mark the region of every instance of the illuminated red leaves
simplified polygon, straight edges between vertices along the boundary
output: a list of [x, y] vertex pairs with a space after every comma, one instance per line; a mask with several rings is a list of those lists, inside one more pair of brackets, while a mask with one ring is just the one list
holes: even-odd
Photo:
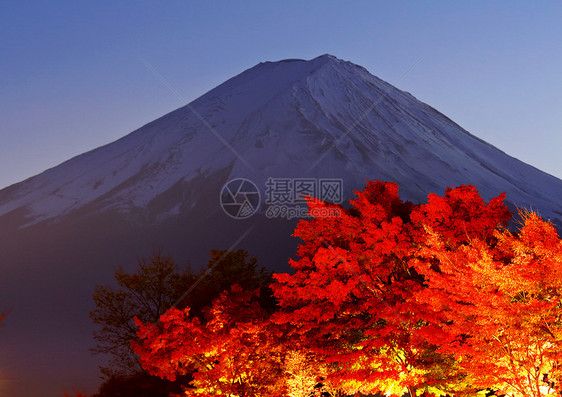
[[207, 313], [207, 320], [203, 322], [196, 317], [190, 317], [188, 308], [184, 310], [170, 309], [157, 324], [139, 324], [139, 336], [142, 341], [133, 347], [140, 356], [143, 367], [152, 374], [174, 380], [177, 375], [193, 374], [192, 386], [196, 389], [186, 388], [186, 395], [216, 395], [220, 394], [246, 396], [263, 395], [282, 396], [283, 386], [279, 384], [281, 377], [281, 345], [277, 339], [278, 335], [274, 329], [266, 327], [268, 313], [257, 303], [257, 292], [245, 292], [235, 285], [230, 292], [225, 292], [213, 304]]
[[[471, 185], [447, 190], [443, 197], [431, 194], [427, 204], [416, 205], [399, 200], [397, 184], [370, 181], [346, 210], [339, 205], [340, 217], [319, 217], [299, 222], [294, 234], [303, 241], [298, 250], [299, 259], [290, 261], [294, 274], [276, 274], [272, 288], [281, 308], [272, 315], [261, 308], [252, 293], [235, 288], [214, 302], [204, 322], [190, 316], [188, 311], [171, 310], [155, 325], [141, 325], [139, 335], [143, 341], [135, 347], [144, 367], [152, 373], [172, 379], [175, 374], [193, 373], [193, 385], [200, 395], [309, 395], [316, 383], [350, 394], [384, 392], [395, 397], [407, 391], [412, 395], [472, 395], [489, 387], [514, 396], [552, 396], [562, 390], [562, 243], [555, 229], [535, 214], [526, 214], [520, 231], [514, 234], [506, 229], [511, 214], [503, 203], [504, 194], [485, 202]], [[311, 208], [335, 207], [312, 198], [309, 202]]]
[[[506, 383], [514, 368], [506, 366], [501, 343], [515, 352], [517, 346], [539, 346], [527, 337], [539, 328], [538, 319], [543, 323], [561, 318], [551, 314], [558, 304], [551, 295], [561, 287], [560, 254], [554, 252], [561, 243], [554, 229], [534, 215], [529, 216], [520, 234], [511, 234], [505, 228], [511, 215], [503, 202], [504, 194], [485, 202], [473, 186], [463, 186], [447, 190], [444, 196], [430, 195], [427, 204], [415, 205], [399, 200], [397, 184], [370, 182], [339, 218], [319, 218], [300, 222], [294, 234], [304, 240], [299, 249], [300, 259], [291, 263], [296, 272], [292, 275], [277, 275], [273, 288], [283, 309], [278, 316], [279, 322], [293, 325], [297, 333], [316, 351], [318, 358], [335, 365], [329, 378], [344, 388], [352, 383], [358, 392], [395, 389], [398, 395], [405, 390], [432, 393], [471, 393], [478, 389]], [[521, 293], [537, 295], [524, 303], [517, 298]], [[552, 358], [554, 353], [549, 350], [543, 354]], [[318, 200], [310, 205], [322, 206]], [[527, 317], [534, 313], [537, 321]]]

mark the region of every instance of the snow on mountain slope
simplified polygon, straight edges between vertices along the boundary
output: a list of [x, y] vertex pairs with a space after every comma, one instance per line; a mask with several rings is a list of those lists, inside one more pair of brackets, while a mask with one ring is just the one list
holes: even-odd
[[[487, 199], [506, 190], [509, 201], [519, 206], [538, 208], [545, 217], [559, 221], [561, 214], [562, 181], [517, 160], [470, 134], [434, 109], [375, 77], [363, 68], [327, 54], [309, 61], [295, 60], [261, 63], [222, 84], [193, 102], [152, 122], [117, 141], [74, 158], [39, 175], [0, 191], [0, 217], [18, 209], [26, 214], [23, 228], [47, 220], [55, 220], [87, 206], [90, 216], [112, 209], [125, 213], [145, 210], [149, 203], [179, 184], [187, 183], [197, 177], [211, 177], [221, 170], [229, 170], [228, 178], [245, 177], [264, 187], [266, 177], [321, 177], [342, 178], [347, 192], [361, 187], [365, 179], [391, 180], [399, 183], [404, 197], [422, 202], [430, 191], [440, 193], [448, 185], [475, 184]], [[176, 209], [159, 217], [172, 216], [183, 208], [193, 207], [193, 202], [186, 207], [184, 203], [170, 203], [167, 207]], [[193, 201], [216, 199], [194, 195], [190, 196]]]

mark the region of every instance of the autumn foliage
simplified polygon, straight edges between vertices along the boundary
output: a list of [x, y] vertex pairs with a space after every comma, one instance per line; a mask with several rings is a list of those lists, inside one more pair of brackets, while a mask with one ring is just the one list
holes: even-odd
[[134, 345], [144, 368], [151, 373], [173, 380], [178, 375], [193, 374], [193, 380], [186, 388], [186, 395], [275, 396], [347, 395], [382, 392], [397, 397], [408, 391], [412, 396], [469, 396], [491, 394], [515, 396], [559, 396], [562, 392], [562, 243], [554, 227], [534, 213], [522, 213], [522, 223], [516, 232], [506, 229], [511, 216], [500, 195], [486, 203], [472, 185], [448, 189], [443, 196], [430, 195], [426, 204], [418, 205], [402, 201], [394, 183], [369, 182], [347, 209], [311, 198], [309, 208], [338, 207], [340, 216], [301, 220], [293, 234], [302, 240], [298, 250], [299, 259], [291, 262], [293, 274], [275, 274], [271, 288], [279, 303], [275, 311], [261, 306], [257, 290], [245, 290], [236, 286], [225, 292], [206, 309], [204, 318], [190, 315], [189, 307], [183, 310], [171, 309], [154, 324], [138, 322], [140, 342]]

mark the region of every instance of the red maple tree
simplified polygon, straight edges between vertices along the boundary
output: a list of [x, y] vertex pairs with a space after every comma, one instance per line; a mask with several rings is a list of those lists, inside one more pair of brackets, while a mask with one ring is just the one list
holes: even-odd
[[559, 396], [562, 391], [560, 373], [562, 358], [562, 243], [554, 227], [533, 213], [525, 213], [523, 219], [523, 225], [518, 233], [512, 233], [506, 230], [496, 230], [490, 240], [475, 238], [466, 245], [451, 250], [444, 238], [431, 230], [423, 255], [432, 257], [440, 264], [434, 271], [426, 267], [423, 271], [428, 287], [417, 299], [427, 302], [433, 302], [437, 311], [440, 307], [448, 322], [441, 322], [442, 331], [455, 337], [442, 345], [441, 350], [451, 352], [476, 388], [490, 387], [510, 396]]
[[150, 373], [174, 381], [177, 375], [193, 374], [192, 386], [185, 389], [186, 395], [209, 396], [216, 395], [239, 396], [283, 396], [283, 388], [279, 381], [282, 377], [281, 361], [282, 345], [278, 342], [276, 333], [271, 329], [266, 330], [265, 323], [269, 316], [256, 299], [257, 292], [247, 292], [236, 285], [229, 291], [225, 291], [206, 312], [206, 320], [202, 321], [197, 317], [189, 315], [189, 307], [183, 310], [173, 308], [163, 315], [157, 324], [142, 324], [139, 320], [139, 335], [141, 342], [134, 345], [135, 352], [140, 355], [141, 364]]
[[[321, 360], [330, 363], [333, 369], [330, 380], [349, 392], [369, 393], [383, 391], [392, 395], [402, 395], [406, 389], [413, 395], [419, 392], [449, 391], [462, 375], [452, 354], [439, 352], [439, 345], [424, 337], [425, 333], [437, 332], [436, 322], [444, 321], [430, 304], [416, 301], [415, 296], [426, 288], [424, 277], [412, 264], [425, 238], [424, 224], [430, 224], [448, 238], [451, 244], [458, 244], [473, 235], [489, 233], [489, 226], [505, 223], [510, 213], [501, 204], [501, 197], [486, 204], [472, 187], [450, 188], [442, 199], [431, 195], [429, 205], [422, 207], [400, 200], [397, 184], [370, 181], [362, 192], [356, 192], [357, 196], [350, 209], [340, 208], [341, 217], [322, 218], [300, 221], [294, 235], [304, 240], [298, 251], [300, 260], [291, 262], [295, 274], [277, 274], [273, 288], [283, 310], [277, 317], [278, 322], [292, 325], [295, 332], [308, 341]], [[318, 200], [310, 200], [310, 208], [333, 206]]]
[[277, 274], [271, 286], [281, 308], [272, 315], [259, 305], [254, 294], [235, 288], [215, 301], [203, 321], [189, 315], [189, 309], [168, 311], [156, 325], [140, 324], [140, 341], [134, 348], [148, 372], [172, 379], [179, 374], [193, 373], [192, 389], [186, 389], [187, 395], [274, 396], [307, 396], [326, 391], [333, 395], [382, 392], [397, 397], [407, 390], [411, 396], [484, 395], [492, 390], [511, 396], [552, 396], [561, 394], [562, 368], [562, 243], [554, 228], [535, 214], [524, 214], [524, 222], [518, 233], [505, 229], [511, 216], [500, 195], [486, 203], [472, 185], [448, 189], [443, 196], [430, 195], [427, 204], [416, 205], [399, 199], [397, 184], [370, 181], [348, 208], [313, 199], [308, 200], [312, 214], [333, 213], [314, 209], [336, 208], [341, 216], [313, 218], [299, 222], [294, 234], [303, 241], [298, 250], [299, 259], [291, 262], [294, 274]]

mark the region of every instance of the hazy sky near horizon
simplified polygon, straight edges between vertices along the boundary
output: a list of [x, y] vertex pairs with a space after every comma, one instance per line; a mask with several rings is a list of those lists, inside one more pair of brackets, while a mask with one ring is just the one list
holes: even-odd
[[292, 58], [309, 59], [327, 53], [363, 66], [373, 74], [406, 91], [440, 111], [467, 130], [513, 156], [562, 179], [562, 1], [431, 2], [335, 1], [204, 1], [106, 1], [86, 2], [64, 1], [32, 1], [12, 2], [0, 0], [0, 189], [37, 174], [74, 156], [109, 143], [186, 103], [150, 70], [160, 73], [181, 97], [189, 102], [231, 77], [260, 62]]

